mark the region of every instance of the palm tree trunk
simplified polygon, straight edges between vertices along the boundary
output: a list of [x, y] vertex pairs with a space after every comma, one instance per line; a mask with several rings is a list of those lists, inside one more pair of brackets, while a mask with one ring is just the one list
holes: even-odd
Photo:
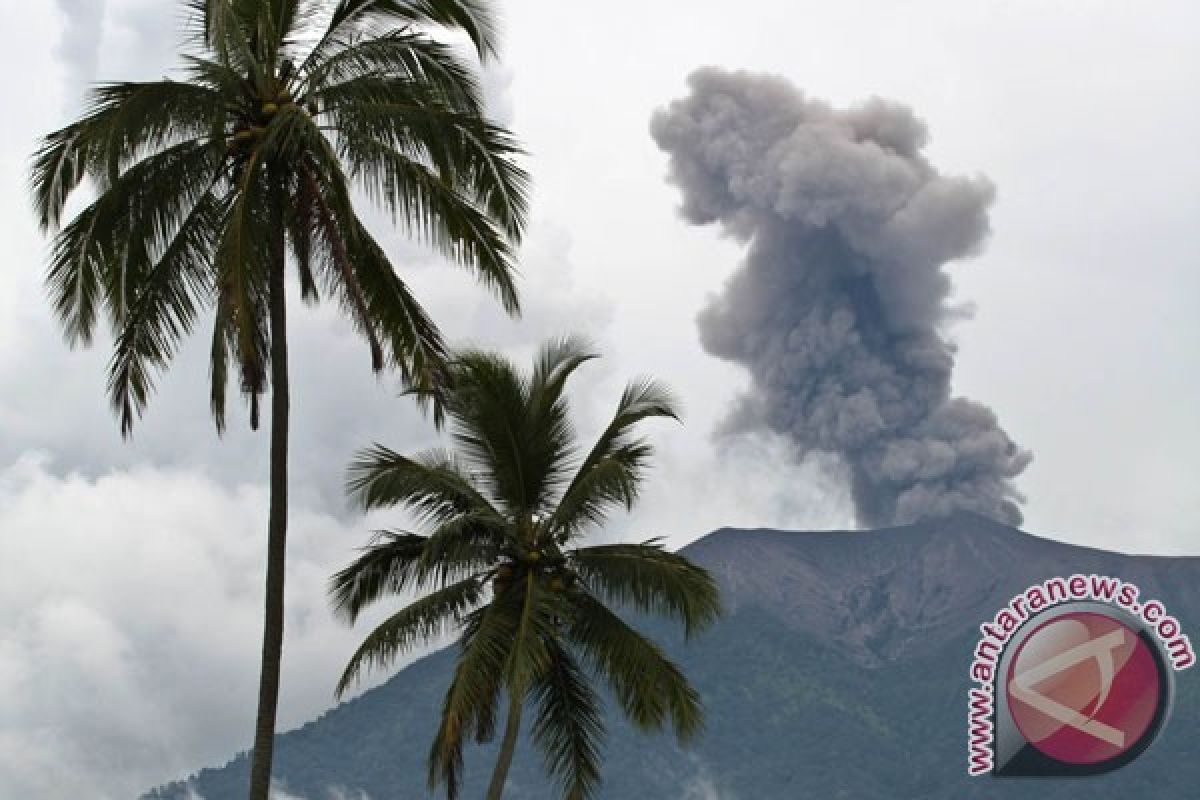
[[520, 727], [522, 708], [522, 696], [520, 692], [514, 690], [511, 694], [510, 707], [504, 735], [491, 782], [485, 800], [501, 800], [502, 793], [514, 755]]
[[272, 263], [269, 277], [271, 394], [270, 487], [266, 589], [261, 673], [249, 795], [250, 800], [268, 800], [270, 787], [280, 674], [284, 621], [284, 598], [287, 513], [287, 475], [289, 400], [286, 331], [285, 270], [284, 231], [279, 224], [272, 243]]

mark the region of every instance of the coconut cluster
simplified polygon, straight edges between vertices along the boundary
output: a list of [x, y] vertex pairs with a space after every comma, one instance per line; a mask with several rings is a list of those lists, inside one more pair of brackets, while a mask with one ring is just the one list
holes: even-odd
[[267, 127], [278, 114], [300, 107], [312, 117], [320, 111], [315, 97], [309, 96], [298, 101], [289, 87], [295, 71], [291, 61], [284, 61], [279, 74], [267, 91], [263, 91], [249, 79], [242, 82], [243, 103], [234, 114], [234, 120], [228, 141], [228, 147], [231, 152], [244, 158], [249, 155], [265, 135]]
[[554, 545], [544, 548], [534, 548], [506, 554], [505, 559], [496, 569], [493, 580], [493, 589], [497, 595], [506, 591], [514, 584], [531, 574], [544, 586], [552, 592], [561, 593], [571, 588], [578, 579], [578, 575], [568, 564], [567, 558]]

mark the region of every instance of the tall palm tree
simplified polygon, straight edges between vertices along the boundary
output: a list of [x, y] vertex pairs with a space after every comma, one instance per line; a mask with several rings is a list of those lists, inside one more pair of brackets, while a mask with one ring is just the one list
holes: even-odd
[[[435, 29], [456, 29], [467, 35], [482, 60], [495, 52], [494, 22], [483, 0], [186, 0], [189, 43], [180, 80], [110, 83], [93, 89], [83, 118], [45, 137], [34, 157], [31, 184], [41, 227], [55, 233], [48, 286], [71, 345], [91, 343], [98, 315], [105, 312], [115, 338], [107, 391], [127, 436], [161, 373], [206, 306], [216, 307], [211, 352], [211, 408], [219, 432], [224, 426], [227, 376], [236, 369], [256, 429], [261, 395], [271, 386], [270, 501], [263, 658], [250, 797], [265, 800], [269, 788], [282, 636], [287, 499], [288, 392], [285, 281], [289, 250], [303, 299], [314, 303], [322, 293], [337, 300], [367, 341], [374, 370], [392, 365], [412, 387], [436, 387], [445, 351], [441, 336], [356, 212], [351, 193], [355, 185], [413, 233], [477, 274], [511, 313], [519, 308], [510, 256], [526, 215], [526, 175], [514, 160], [519, 150], [508, 132], [485, 121], [474, 66], [456, 50], [432, 37]], [[86, 179], [95, 188], [96, 198], [62, 227], [65, 202]]]
[[700, 700], [679, 669], [652, 643], [627, 624], [608, 604], [676, 618], [689, 635], [712, 622], [719, 613], [718, 592], [709, 573], [656, 542], [579, 546], [579, 539], [616, 507], [634, 505], [653, 451], [648, 442], [632, 435], [636, 424], [651, 417], [678, 418], [675, 404], [666, 389], [647, 379], [626, 387], [611, 421], [586, 453], [578, 448], [562, 390], [574, 370], [595, 356], [578, 340], [568, 339], [544, 346], [528, 376], [499, 356], [470, 350], [451, 360], [446, 406], [457, 451], [433, 450], [408, 458], [379, 445], [360, 453], [350, 468], [349, 491], [367, 510], [401, 505], [413, 512], [427, 533], [383, 532], [330, 582], [334, 607], [351, 621], [383, 597], [413, 590], [424, 594], [379, 625], [353, 654], [336, 690], [340, 697], [368, 668], [386, 666], [402, 653], [451, 629], [461, 632], [459, 661], [444, 700], [441, 723], [429, 759], [429, 787], [445, 782], [450, 799], [459, 793], [464, 738], [486, 740], [493, 736], [501, 693], [508, 695], [507, 720], [487, 799], [499, 799], [511, 764], [526, 701], [537, 705], [532, 736], [568, 798], [591, 798], [600, 782], [598, 748], [604, 729], [601, 704], [589, 678], [594, 674], [606, 679], [625, 714], [641, 729], [658, 729], [669, 720], [681, 740], [694, 735], [702, 724]]

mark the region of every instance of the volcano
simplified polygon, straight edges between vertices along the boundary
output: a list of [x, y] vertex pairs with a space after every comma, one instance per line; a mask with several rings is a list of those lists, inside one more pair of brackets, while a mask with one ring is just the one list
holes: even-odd
[[[1195, 798], [1200, 779], [1200, 672], [1178, 673], [1174, 706], [1163, 734], [1142, 757], [1114, 773], [1087, 778], [1023, 780], [967, 777], [966, 706], [970, 664], [981, 625], [1024, 588], [1055, 576], [1094, 573], [1122, 578], [1163, 603], [1189, 633], [1200, 630], [1200, 558], [1135, 556], [1064, 544], [969, 514], [959, 515], [874, 531], [797, 532], [722, 528], [685, 547], [683, 553], [713, 571], [722, 586], [726, 615], [717, 625], [687, 644], [667, 625], [651, 620], [637, 622], [681, 664], [703, 696], [707, 711], [707, 731], [686, 750], [667, 736], [639, 734], [611, 714], [600, 797], [606, 800], [829, 799], [929, 800], [1057, 798]], [[287, 794], [310, 800], [417, 800], [427, 798], [425, 760], [454, 653], [442, 650], [411, 664], [386, 683], [277, 739], [276, 782]], [[245, 796], [249, 764], [244, 753], [224, 765], [147, 793], [142, 800], [239, 800]], [[523, 741], [505, 796], [517, 800], [548, 800], [556, 795], [529, 740]], [[482, 797], [493, 758], [491, 746], [468, 748], [464, 797]]]

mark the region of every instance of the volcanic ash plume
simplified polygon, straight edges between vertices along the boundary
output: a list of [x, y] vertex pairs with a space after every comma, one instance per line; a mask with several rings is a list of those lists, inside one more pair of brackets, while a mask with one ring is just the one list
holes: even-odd
[[999, 426], [994, 412], [979, 403], [949, 395], [955, 350], [941, 330], [957, 312], [946, 305], [951, 285], [944, 264], [977, 252], [988, 231], [987, 211], [994, 194], [989, 181], [940, 175], [921, 153], [927, 130], [908, 108], [878, 98], [845, 112], [811, 99], [782, 78], [705, 68], [689, 76], [690, 95], [655, 113], [650, 130], [659, 146], [670, 155], [670, 180], [683, 191], [682, 215], [693, 224], [721, 223], [722, 229], [748, 245], [747, 258], [698, 320], [702, 343], [709, 353], [747, 367], [754, 385], [730, 418], [731, 430], [767, 429], [788, 436], [803, 453], [834, 453], [846, 467], [860, 525], [878, 526], [968, 510], [1019, 525], [1021, 497], [1012, 482], [1031, 460]]

